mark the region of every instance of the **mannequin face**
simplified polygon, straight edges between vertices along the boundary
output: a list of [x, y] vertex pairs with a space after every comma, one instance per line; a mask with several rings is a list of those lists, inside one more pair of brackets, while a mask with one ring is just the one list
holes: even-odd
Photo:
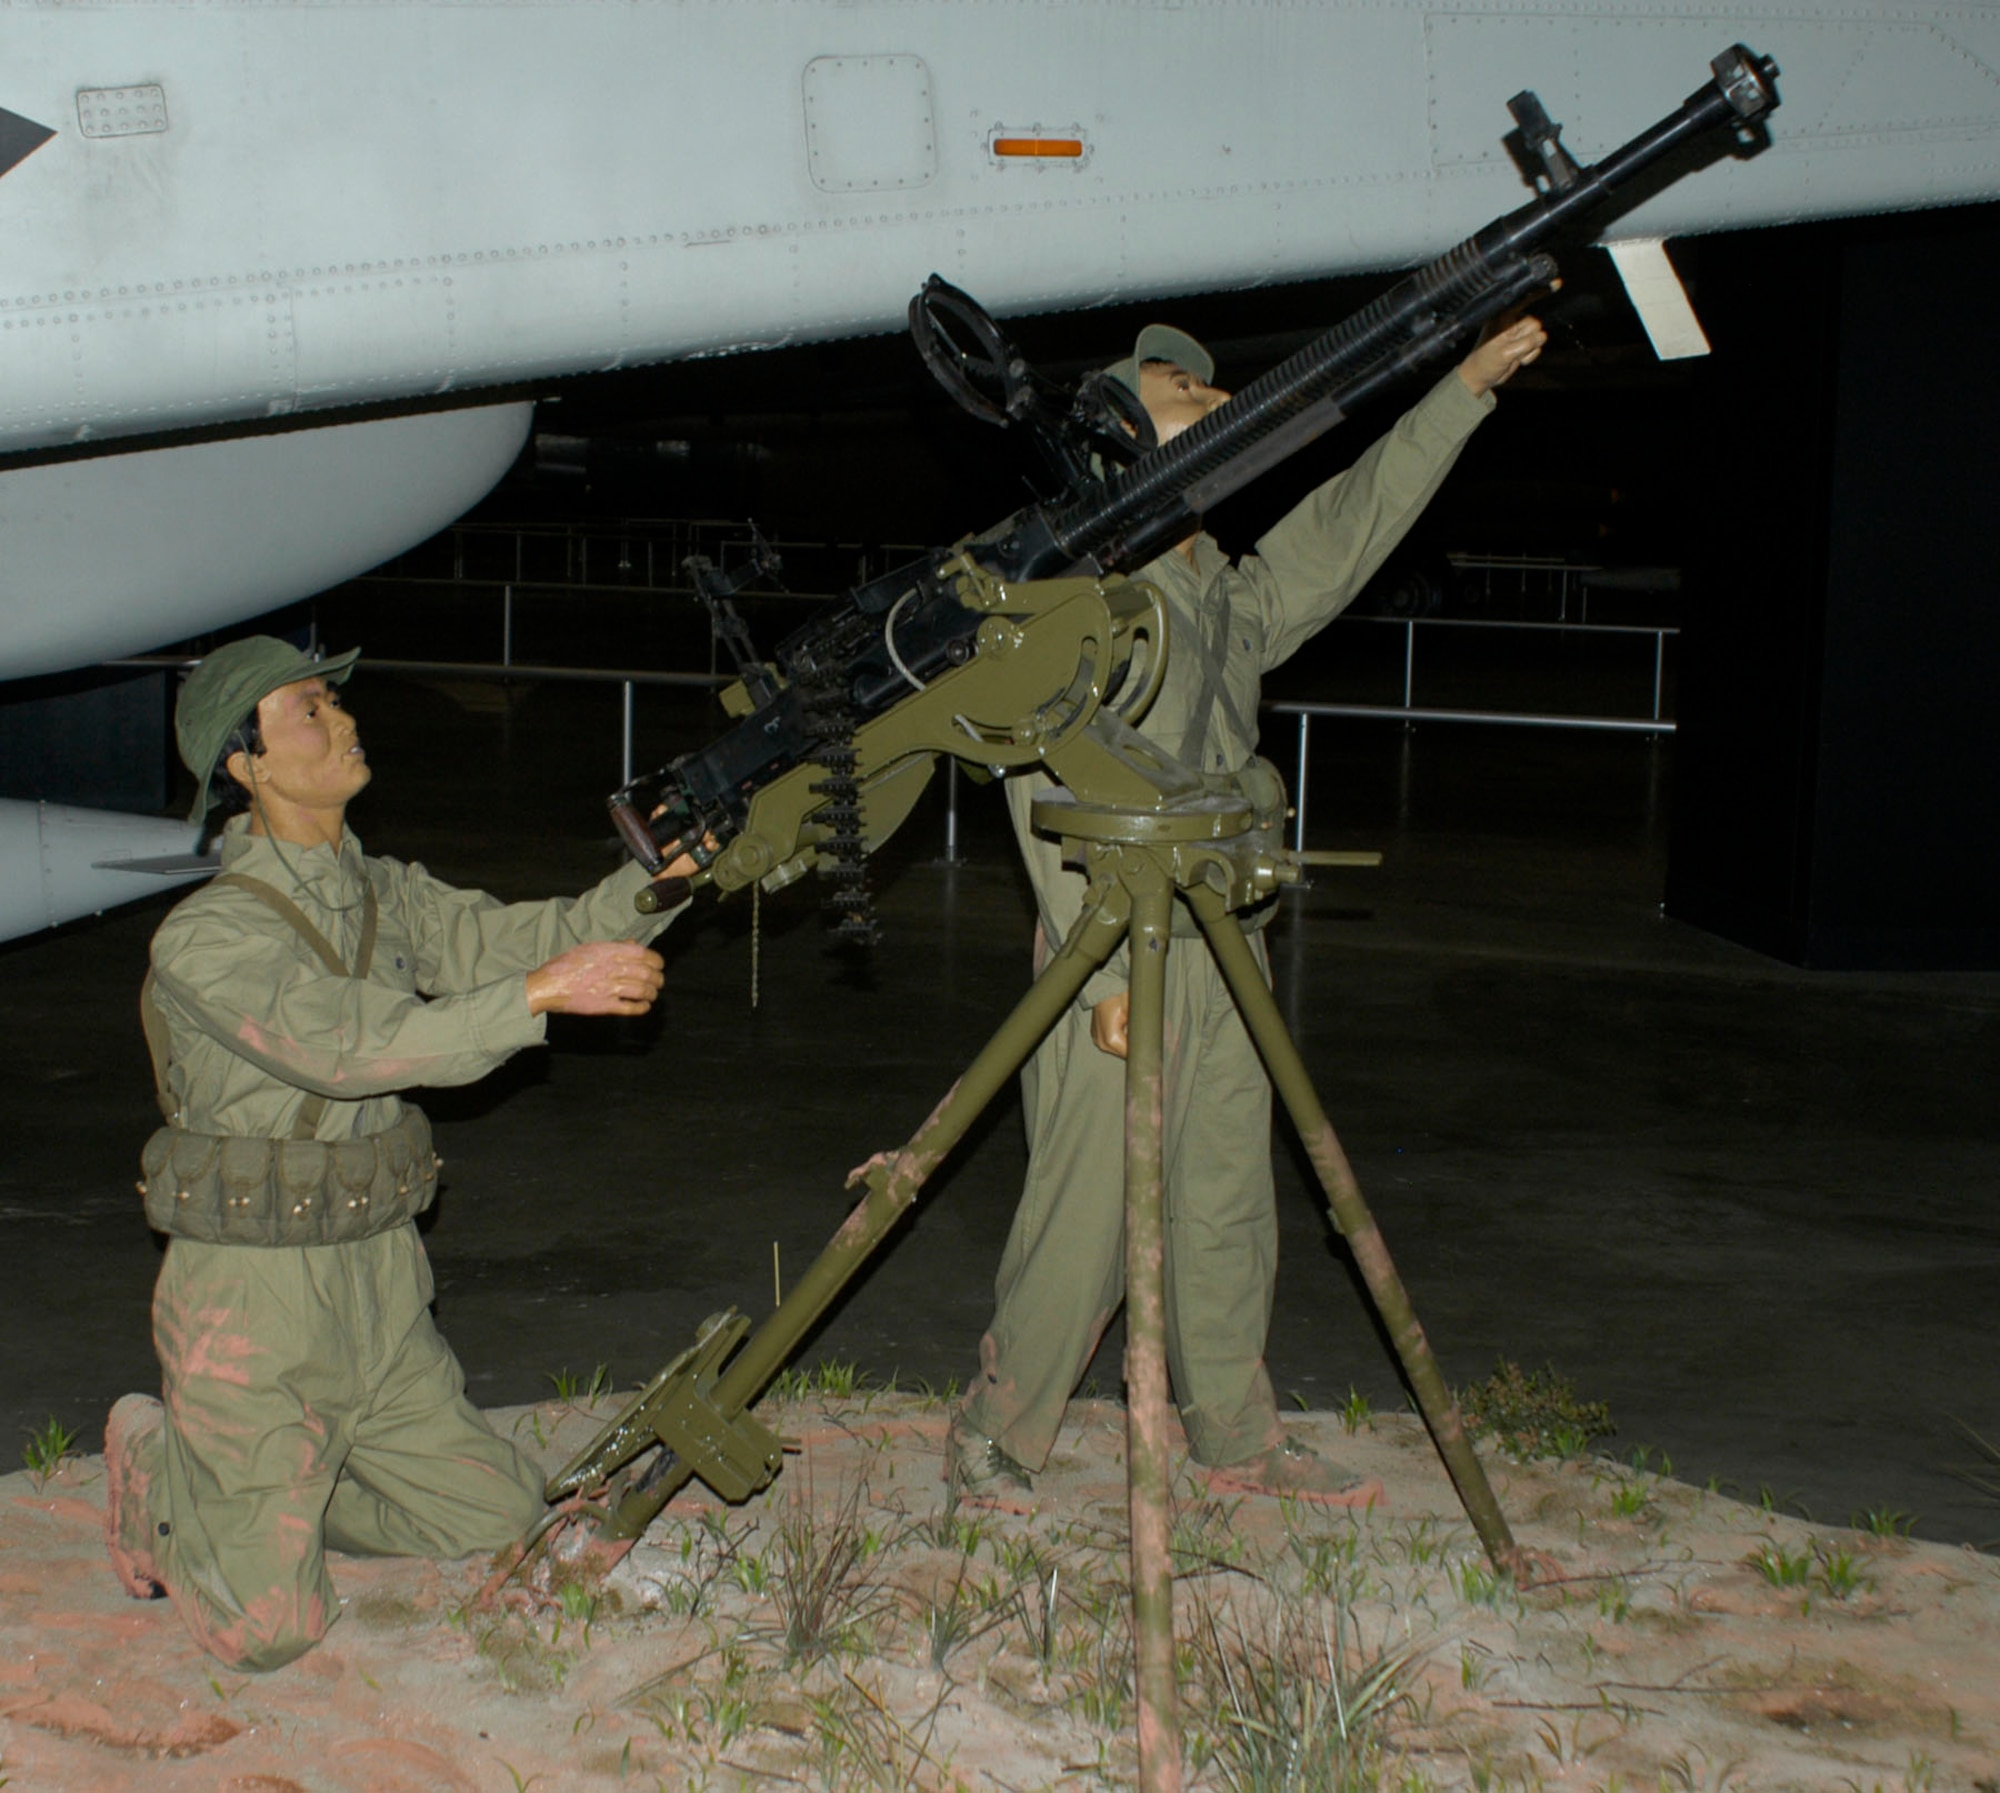
[[239, 751], [228, 758], [227, 771], [254, 792], [252, 829], [258, 828], [258, 805], [273, 815], [310, 814], [338, 825], [346, 804], [368, 784], [372, 773], [358, 739], [356, 720], [343, 709], [337, 690], [316, 676], [280, 687], [258, 702], [257, 717], [265, 751], [254, 758]]
[[1230, 392], [1207, 383], [1189, 371], [1171, 363], [1148, 361], [1139, 368], [1141, 402], [1153, 421], [1158, 441], [1164, 444], [1227, 401]]

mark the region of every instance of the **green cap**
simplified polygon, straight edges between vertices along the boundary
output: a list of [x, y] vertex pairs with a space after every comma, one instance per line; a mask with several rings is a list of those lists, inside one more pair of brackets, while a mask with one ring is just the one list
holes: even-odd
[[210, 785], [218, 761], [233, 733], [252, 717], [260, 700], [283, 686], [317, 676], [337, 684], [346, 680], [361, 650], [317, 660], [283, 640], [260, 635], [232, 642], [211, 652], [189, 673], [176, 704], [175, 729], [181, 760], [195, 776], [198, 791], [189, 821], [200, 823], [210, 807]]
[[1202, 344], [1182, 331], [1163, 324], [1149, 324], [1139, 331], [1132, 355], [1106, 368], [1104, 372], [1124, 385], [1136, 396], [1140, 389], [1139, 367], [1147, 361], [1164, 361], [1194, 374], [1205, 384], [1213, 383], [1214, 360]]

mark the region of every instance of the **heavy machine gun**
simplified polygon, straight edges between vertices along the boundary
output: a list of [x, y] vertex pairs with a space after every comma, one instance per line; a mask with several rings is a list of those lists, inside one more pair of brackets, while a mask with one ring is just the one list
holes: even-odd
[[788, 638], [771, 665], [731, 689], [739, 722], [715, 742], [616, 794], [611, 803], [632, 852], [654, 870], [685, 849], [719, 887], [779, 886], [817, 860], [838, 870], [834, 898], [852, 932], [868, 931], [856, 884], [864, 853], [902, 820], [940, 753], [1001, 769], [1040, 763], [1062, 786], [1033, 798], [1032, 822], [1084, 867], [1081, 916], [1015, 1009], [908, 1141], [850, 1173], [859, 1201], [824, 1251], [762, 1325], [723, 1313], [549, 1483], [550, 1528], [575, 1515], [614, 1551], [638, 1538], [674, 1492], [696, 1475], [727, 1500], [747, 1499], [777, 1474], [781, 1444], [748, 1409], [995, 1095], [1122, 941], [1131, 939], [1125, 1115], [1128, 1447], [1141, 1784], [1155, 1790], [1179, 1785], [1169, 1526], [1160, 1177], [1165, 968], [1178, 904], [1191, 912], [1293, 1121], [1462, 1503], [1497, 1569], [1531, 1580], [1537, 1567], [1516, 1545], [1382, 1239], [1236, 916], [1297, 876], [1305, 858], [1280, 844], [1281, 800], [1260, 779], [1203, 778], [1132, 727], [1160, 685], [1168, 642], [1163, 599], [1145, 580], [1120, 577], [1190, 531], [1204, 508], [1320, 434], [1367, 396], [1456, 352], [1478, 328], [1554, 277], [1542, 244], [1666, 176], [1665, 159], [1724, 127], [1747, 134], [1776, 102], [1774, 65], [1738, 45], [1713, 62], [1714, 78], [1674, 113], [1590, 170], [1576, 169], [1532, 93], [1511, 102], [1524, 150], [1539, 166], [1538, 197], [1417, 273], [1165, 445], [1153, 445], [1144, 415], [1099, 379], [1067, 392], [1033, 372], [974, 301], [933, 278], [911, 307], [918, 347], [961, 403], [992, 421], [1027, 425], [1065, 488], [986, 532], [856, 588], [826, 617]]
[[1307, 856], [1283, 849], [1278, 781], [1198, 775], [1136, 731], [1166, 668], [1167, 612], [1154, 586], [1120, 576], [1191, 532], [1203, 509], [1321, 434], [1357, 403], [1457, 351], [1476, 330], [1554, 277], [1542, 244], [1670, 176], [1667, 159], [1725, 128], [1743, 138], [1776, 103], [1775, 66], [1738, 45], [1713, 61], [1714, 78], [1669, 116], [1588, 171], [1576, 168], [1531, 92], [1510, 102], [1524, 155], [1538, 168], [1536, 198], [1415, 274], [1167, 443], [1155, 444], [1143, 410], [1099, 376], [1068, 392], [1033, 371], [974, 301], [934, 277], [911, 305], [912, 333], [935, 374], [977, 416], [1030, 429], [1062, 485], [1062, 495], [853, 590], [826, 617], [790, 636], [768, 668], [749, 660], [729, 600], [736, 584], [698, 568], [700, 588], [746, 674], [725, 696], [741, 719], [718, 740], [614, 795], [611, 809], [632, 852], [654, 872], [683, 850], [718, 887], [779, 887], [816, 862], [829, 870], [843, 933], [872, 934], [861, 878], [866, 852], [905, 817], [940, 753], [1002, 770], [1040, 763], [1061, 784], [1033, 798], [1032, 823], [1083, 866], [1081, 916], [1010, 1015], [908, 1141], [849, 1174], [860, 1199], [820, 1256], [762, 1325], [722, 1313], [547, 1484], [551, 1516], [528, 1550], [573, 1515], [615, 1553], [638, 1538], [676, 1490], [697, 1475], [726, 1500], [745, 1500], [778, 1473], [781, 1443], [748, 1409], [906, 1210], [927, 1179], [1121, 942], [1131, 940], [1125, 1118], [1128, 1473], [1140, 1782], [1151, 1793], [1180, 1786], [1169, 1513], [1161, 1180], [1166, 967], [1177, 905], [1191, 912], [1298, 1132], [1445, 1466], [1495, 1568], [1526, 1582], [1539, 1568], [1515, 1543], [1394, 1265], [1236, 916], [1297, 875]]
[[[1121, 725], [1138, 717], [1157, 683], [1165, 623], [1148, 589], [1106, 583], [1191, 533], [1203, 511], [1316, 439], [1365, 401], [1460, 352], [1483, 326], [1555, 279], [1547, 244], [1601, 225], [1728, 136], [1753, 147], [1776, 97], [1774, 64], [1738, 44], [1712, 61], [1713, 78], [1667, 116], [1592, 167], [1578, 169], [1532, 91], [1510, 101], [1521, 158], [1534, 169], [1537, 193], [1263, 375], [1170, 443], [1155, 446], [1145, 413], [1122, 385], [1093, 373], [1070, 392], [1034, 371], [975, 300], [934, 276], [910, 303], [911, 334], [930, 369], [964, 407], [990, 422], [1026, 428], [1061, 485], [1060, 495], [1017, 512], [989, 530], [867, 581], [780, 645], [770, 665], [724, 694], [740, 720], [713, 742], [613, 794], [611, 813], [632, 854], [654, 872], [684, 850], [720, 889], [782, 886], [816, 863], [830, 876], [840, 932], [865, 941], [874, 934], [862, 881], [865, 856], [907, 816], [941, 752], [1000, 771], [1040, 760], [1068, 784], [1058, 749], [1131, 751]], [[677, 900], [672, 888], [652, 887], [642, 902]]]

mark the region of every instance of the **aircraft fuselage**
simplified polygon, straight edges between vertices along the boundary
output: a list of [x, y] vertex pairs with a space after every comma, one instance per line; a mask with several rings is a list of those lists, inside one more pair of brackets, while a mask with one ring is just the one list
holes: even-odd
[[1413, 0], [1190, 4], [733, 0], [509, 4], [19, 3], [0, 5], [0, 106], [47, 136], [0, 175], [0, 453], [892, 329], [916, 285], [934, 269], [1004, 314], [1417, 262], [1522, 199], [1522, 176], [1503, 148], [1508, 96], [1535, 87], [1584, 161], [1680, 100], [1732, 39], [1747, 39], [1781, 65], [1787, 104], [1770, 152], [1681, 183], [1629, 220], [1634, 233], [1664, 235], [1989, 196], [2000, 161], [2000, 11], [1993, 4], [1852, 6], [1816, 17], [1788, 1], [1647, 7], [1516, 0], [1443, 8]]

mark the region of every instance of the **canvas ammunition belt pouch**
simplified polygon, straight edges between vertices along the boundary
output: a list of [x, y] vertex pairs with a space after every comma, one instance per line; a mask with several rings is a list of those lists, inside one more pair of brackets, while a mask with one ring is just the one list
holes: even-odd
[[[363, 1239], [401, 1225], [426, 1209], [435, 1197], [438, 1166], [428, 1119], [413, 1106], [383, 1132], [333, 1142], [314, 1137], [329, 1103], [323, 1095], [307, 1095], [288, 1138], [201, 1134], [184, 1128], [170, 1087], [167, 1030], [149, 973], [141, 995], [141, 1009], [165, 1125], [148, 1140], [141, 1157], [145, 1176], [139, 1187], [148, 1221], [157, 1231], [205, 1243], [262, 1246], [337, 1244]], [[242, 874], [227, 873], [212, 882], [244, 889], [284, 919], [335, 977], [367, 977], [379, 920], [373, 885], [366, 891], [359, 945], [351, 971], [298, 906], [271, 886]]]
[[170, 1126], [158, 1129], [142, 1153], [144, 1207], [149, 1223], [160, 1232], [209, 1244], [293, 1246], [348, 1243], [398, 1227], [430, 1206], [436, 1191], [438, 1166], [428, 1119], [411, 1106], [394, 1125], [381, 1132], [341, 1141], [209, 1135]]

